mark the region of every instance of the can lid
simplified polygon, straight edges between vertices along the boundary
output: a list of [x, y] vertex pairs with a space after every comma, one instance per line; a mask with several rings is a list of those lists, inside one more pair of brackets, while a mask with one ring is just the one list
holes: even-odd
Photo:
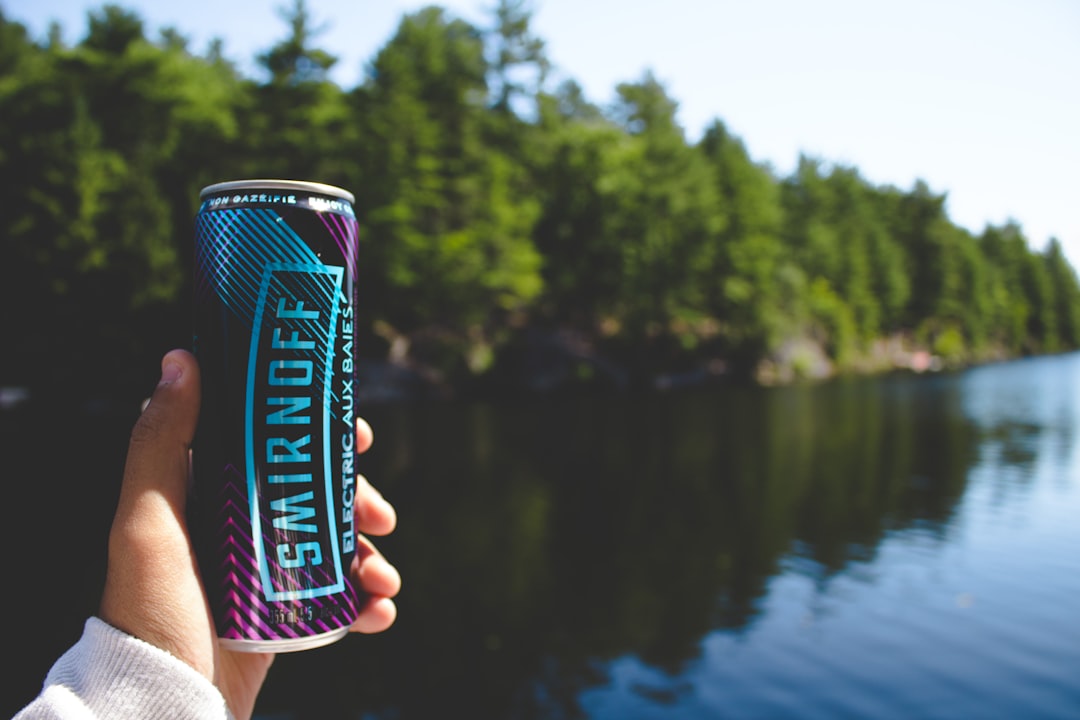
[[200, 200], [210, 195], [241, 190], [285, 190], [302, 191], [346, 199], [351, 204], [355, 204], [355, 197], [351, 192], [335, 186], [316, 182], [281, 179], [247, 179], [230, 181], [213, 184], [203, 188], [200, 193]]

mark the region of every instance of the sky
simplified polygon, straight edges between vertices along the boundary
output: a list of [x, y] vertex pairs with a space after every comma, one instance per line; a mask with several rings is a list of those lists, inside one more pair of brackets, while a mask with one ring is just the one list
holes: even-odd
[[[793, 171], [800, 154], [855, 167], [871, 183], [909, 189], [918, 179], [946, 198], [950, 220], [974, 232], [1012, 220], [1020, 224], [1034, 249], [1042, 250], [1052, 236], [1061, 242], [1073, 266], [1080, 270], [1080, 2], [1074, 0], [613, 0], [532, 0], [534, 33], [542, 39], [554, 68], [550, 81], [577, 80], [590, 100], [603, 106], [613, 101], [618, 83], [637, 81], [650, 70], [679, 104], [679, 120], [691, 142], [715, 119], [743, 139], [752, 157], [782, 177]], [[120, 0], [116, 3], [141, 15], [150, 34], [169, 24], [191, 39], [192, 50], [201, 52], [213, 36], [224, 40], [225, 54], [247, 74], [259, 77], [254, 57], [287, 34], [279, 11], [286, 0]], [[331, 78], [346, 88], [360, 83], [365, 67], [394, 32], [402, 16], [431, 3], [396, 0], [306, 0], [314, 20], [326, 26], [315, 44], [339, 57]], [[44, 38], [50, 21], [59, 21], [66, 41], [74, 44], [85, 34], [87, 13], [105, 4], [86, 0], [0, 0], [5, 17], [26, 24], [35, 37]], [[448, 0], [439, 4], [456, 16], [485, 27], [496, 0]]]

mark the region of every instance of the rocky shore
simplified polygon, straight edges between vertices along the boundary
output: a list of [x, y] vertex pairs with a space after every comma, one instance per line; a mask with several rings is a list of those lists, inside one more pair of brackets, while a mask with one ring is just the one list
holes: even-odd
[[[358, 364], [361, 402], [377, 403], [460, 397], [500, 397], [575, 392], [667, 391], [719, 382], [742, 382], [767, 386], [823, 381], [843, 374], [873, 374], [893, 372], [928, 373], [956, 366], [902, 334], [876, 340], [860, 355], [837, 364], [819, 343], [807, 338], [796, 338], [782, 344], [774, 352], [749, 364], [707, 351], [680, 352], [660, 343], [634, 352], [622, 347], [607, 346], [591, 337], [571, 331], [527, 329], [494, 351], [486, 346], [470, 348], [466, 341], [428, 333], [407, 340], [400, 336], [384, 345], [385, 353], [366, 355]], [[470, 366], [470, 358], [487, 355], [480, 367]], [[1006, 359], [993, 355], [984, 360]]]

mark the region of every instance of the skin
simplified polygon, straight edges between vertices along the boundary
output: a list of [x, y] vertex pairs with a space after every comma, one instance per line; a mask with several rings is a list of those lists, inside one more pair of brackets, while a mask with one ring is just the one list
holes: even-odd
[[[194, 356], [183, 350], [173, 350], [163, 357], [161, 379], [132, 432], [119, 501], [110, 534], [106, 581], [99, 611], [101, 620], [173, 654], [213, 682], [220, 689], [233, 715], [248, 719], [275, 655], [234, 652], [219, 646], [185, 520], [190, 449], [200, 406], [200, 374]], [[351, 631], [373, 634], [389, 628], [396, 618], [394, 598], [402, 583], [397, 572], [365, 537], [390, 534], [396, 524], [396, 512], [363, 477], [358, 476], [355, 509], [358, 549], [350, 571], [354, 584], [367, 599]], [[372, 445], [372, 431], [365, 421], [357, 420], [357, 452], [363, 452]]]

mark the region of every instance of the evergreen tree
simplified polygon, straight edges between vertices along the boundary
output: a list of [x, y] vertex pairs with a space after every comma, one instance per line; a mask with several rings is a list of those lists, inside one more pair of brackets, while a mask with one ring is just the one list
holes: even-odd
[[604, 117], [601, 109], [587, 101], [578, 85], [568, 80], [552, 94], [542, 95], [539, 102], [539, 143], [536, 149], [535, 186], [541, 209], [534, 231], [535, 244], [543, 259], [544, 294], [541, 299], [541, 317], [588, 331], [598, 330], [616, 305], [621, 281], [620, 266], [622, 249], [618, 239], [606, 233], [610, 203], [606, 186], [617, 154], [625, 139], [623, 131]]
[[533, 35], [530, 29], [532, 13], [528, 0], [499, 0], [493, 11], [493, 26], [489, 33], [493, 59], [490, 63], [492, 81], [493, 106], [498, 112], [505, 113], [515, 112], [517, 101], [535, 100], [541, 91], [550, 68], [550, 63], [545, 53], [543, 40]]
[[376, 57], [366, 82], [356, 93], [357, 112], [363, 123], [358, 159], [366, 174], [361, 186], [364, 225], [373, 274], [364, 285], [372, 291], [370, 299], [382, 317], [404, 332], [429, 324], [468, 327], [486, 322], [496, 314], [523, 308], [540, 290], [539, 257], [529, 239], [537, 208], [514, 181], [519, 169], [503, 154], [487, 146], [485, 105], [487, 68], [480, 32], [460, 19], [449, 19], [439, 8], [429, 8], [405, 17], [393, 38]]
[[1061, 348], [1075, 348], [1080, 346], [1080, 285], [1075, 271], [1065, 257], [1059, 241], [1052, 237], [1044, 255], [1055, 302], [1055, 315], [1057, 322], [1057, 337]]
[[[704, 361], [718, 353], [746, 370], [795, 341], [812, 338], [840, 363], [883, 336], [907, 334], [951, 361], [1080, 347], [1080, 286], [1056, 239], [1035, 253], [1017, 224], [986, 228], [977, 238], [948, 219], [945, 198], [919, 181], [909, 190], [872, 186], [854, 169], [803, 157], [790, 177], [775, 178], [718, 119], [693, 146], [677, 122], [677, 103], [651, 73], [617, 87], [614, 105], [600, 109], [572, 79], [550, 91], [544, 42], [534, 34], [529, 0], [498, 0], [483, 31], [435, 6], [404, 16], [393, 38], [372, 59], [362, 85], [346, 92], [330, 79], [336, 59], [315, 43], [322, 29], [303, 0], [281, 9], [287, 32], [258, 57], [265, 76], [243, 78], [218, 40], [197, 56], [179, 27], [150, 36], [140, 15], [112, 4], [90, 12], [86, 37], [69, 47], [55, 23], [40, 45], [0, 10], [0, 231], [8, 260], [0, 267], [0, 304], [34, 308], [8, 319], [13, 336], [26, 339], [0, 359], [0, 378], [45, 377], [51, 359], [102, 342], [138, 363], [185, 335], [191, 235], [199, 187], [244, 176], [308, 178], [341, 185], [355, 192], [362, 231], [361, 291], [368, 319], [389, 333], [409, 338], [432, 330], [487, 346], [523, 324], [544, 322], [592, 334], [650, 369]], [[121, 379], [121, 368], [97, 370]]]
[[619, 287], [612, 313], [623, 325], [630, 338], [642, 339], [667, 333], [673, 321], [695, 322], [703, 317], [704, 287], [694, 279], [715, 248], [715, 238], [724, 225], [709, 167], [702, 154], [689, 147], [675, 117], [677, 105], [651, 73], [646, 73], [641, 81], [617, 86], [618, 100], [610, 114], [627, 134], [612, 155], [610, 172], [601, 184], [606, 212], [603, 232], [604, 242], [617, 244], [620, 250], [618, 263]]
[[[16, 276], [3, 284], [4, 299], [32, 305], [38, 314], [22, 330], [30, 340], [19, 355], [32, 376], [45, 366], [39, 359], [71, 352], [71, 347], [108, 344], [125, 357], [137, 358], [158, 340], [161, 316], [178, 302], [190, 253], [190, 230], [199, 176], [182, 151], [189, 144], [207, 144], [236, 130], [229, 100], [232, 80], [175, 42], [152, 43], [145, 37], [140, 17], [110, 5], [90, 15], [88, 35], [72, 49], [52, 38], [46, 48], [23, 44], [22, 57], [0, 85], [0, 101], [5, 111], [0, 137], [7, 152], [0, 158], [0, 183], [8, 193], [0, 215], [0, 225]], [[133, 330], [131, 323], [145, 323], [156, 330]], [[115, 376], [115, 371], [105, 370], [102, 377]]]
[[753, 362], [775, 346], [792, 327], [785, 305], [791, 301], [790, 275], [794, 267], [785, 257], [780, 233], [783, 215], [777, 182], [768, 171], [753, 162], [741, 140], [730, 133], [721, 121], [716, 121], [707, 129], [699, 146], [712, 167], [719, 211], [723, 213], [723, 224], [712, 244], [709, 262], [702, 265], [703, 275], [696, 280], [704, 286], [706, 311], [725, 328], [730, 351]]
[[1011, 355], [1023, 352], [1030, 347], [1027, 335], [1028, 318], [1033, 310], [1025, 291], [1022, 276], [1029, 249], [1020, 228], [1014, 222], [999, 228], [988, 225], [980, 237], [979, 244], [991, 272], [987, 321], [991, 331], [989, 341]]
[[314, 46], [314, 41], [326, 28], [315, 23], [304, 0], [295, 0], [290, 7], [281, 9], [280, 14], [290, 30], [286, 36], [257, 58], [268, 75], [268, 80], [251, 88], [248, 94], [251, 100], [241, 114], [246, 139], [244, 173], [249, 176], [303, 179], [315, 178], [331, 184], [345, 185], [350, 174], [351, 159], [341, 157], [340, 148], [344, 137], [349, 135], [353, 127], [346, 99], [339, 87], [330, 81], [328, 72], [338, 62], [334, 56]]

